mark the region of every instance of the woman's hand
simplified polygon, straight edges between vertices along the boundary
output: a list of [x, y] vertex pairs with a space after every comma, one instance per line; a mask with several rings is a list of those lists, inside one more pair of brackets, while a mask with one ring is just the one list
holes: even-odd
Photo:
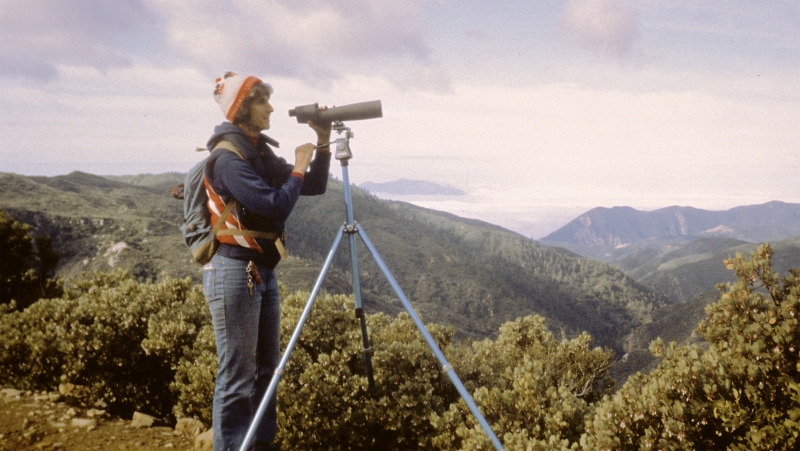
[[293, 172], [297, 172], [301, 174], [305, 174], [310, 164], [314, 150], [316, 146], [310, 143], [306, 143], [296, 148], [295, 153], [296, 160], [295, 165]]
[[[332, 122], [327, 122], [319, 124], [311, 121], [307, 122], [311, 128], [316, 132], [317, 138], [317, 146], [322, 145], [330, 143]], [[321, 111], [327, 110], [328, 106], [324, 106], [319, 108], [320, 112]]]

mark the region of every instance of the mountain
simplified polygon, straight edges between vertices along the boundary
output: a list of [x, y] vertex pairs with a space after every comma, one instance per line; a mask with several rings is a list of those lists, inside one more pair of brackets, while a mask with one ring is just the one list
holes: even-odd
[[106, 270], [118, 267], [124, 268], [141, 278], [159, 279], [168, 276], [198, 278], [197, 269], [191, 266], [185, 246], [175, 228], [182, 219], [182, 203], [171, 198], [168, 189], [142, 185], [133, 185], [82, 172], [74, 172], [68, 175], [53, 177], [27, 177], [0, 172], [0, 207], [18, 220], [34, 226], [34, 232], [51, 235], [55, 249], [62, 254], [57, 270], [59, 275], [68, 278], [83, 271]]
[[159, 174], [143, 174], [135, 175], [113, 176], [102, 176], [107, 179], [133, 185], [153, 188], [159, 191], [171, 190], [176, 185], [184, 183], [185, 174], [174, 172]]
[[724, 266], [722, 261], [740, 252], [746, 255], [757, 248], [760, 242], [771, 242], [776, 251], [775, 268], [782, 272], [800, 265], [800, 249], [797, 242], [800, 237], [800, 205], [774, 201], [764, 204], [738, 207], [723, 211], [710, 211], [686, 207], [670, 207], [649, 212], [639, 211], [629, 207], [595, 208], [585, 213], [540, 241], [545, 244], [562, 246], [586, 257], [610, 263], [644, 285], [668, 297], [671, 302], [684, 302], [715, 289], [716, 284], [733, 280], [733, 276]]
[[543, 243], [560, 245], [580, 252], [584, 247], [619, 248], [645, 240], [669, 237], [726, 237], [754, 243], [779, 240], [787, 237], [800, 235], [800, 204], [795, 204], [773, 201], [764, 204], [738, 207], [723, 211], [711, 211], [688, 207], [674, 206], [652, 211], [640, 211], [630, 207], [594, 208], [539, 241]]
[[647, 347], [657, 337], [680, 344], [702, 341], [693, 331], [705, 316], [704, 307], [719, 299], [718, 284], [734, 281], [735, 277], [722, 261], [739, 253], [746, 255], [756, 250], [761, 242], [770, 242], [775, 252], [772, 261], [774, 269], [780, 274], [787, 274], [790, 268], [800, 267], [800, 205], [774, 201], [764, 204], [738, 207], [725, 211], [710, 211], [687, 207], [670, 207], [649, 212], [639, 211], [629, 207], [595, 208], [581, 215], [541, 240], [543, 244], [564, 247], [584, 256], [611, 264], [644, 286], [668, 298], [669, 302], [653, 310], [648, 319], [629, 334], [623, 346], [625, 352], [612, 369], [612, 376], [619, 381], [638, 371], [647, 372], [659, 363]]
[[[381, 200], [359, 189], [353, 191], [354, 212], [359, 226], [367, 233], [402, 288], [425, 320], [454, 325], [460, 337], [484, 337], [494, 334], [502, 323], [520, 316], [537, 313], [545, 317], [554, 331], [570, 336], [587, 330], [598, 344], [623, 352], [625, 340], [635, 329], [649, 320], [650, 313], [666, 303], [667, 299], [606, 264], [581, 257], [567, 250], [545, 246], [518, 234], [481, 221], [466, 219], [400, 202]], [[181, 176], [150, 181], [137, 178], [136, 185], [78, 172], [62, 177], [30, 177], [0, 173], [0, 207], [19, 220], [34, 225], [36, 233], [49, 233], [62, 257], [58, 271], [63, 278], [85, 271], [126, 268], [142, 279], [190, 277], [199, 282], [199, 266], [191, 261], [178, 229], [181, 219], [182, 203], [171, 198], [167, 188]], [[332, 178], [326, 195], [300, 199], [288, 223], [288, 250], [292, 256], [277, 267], [282, 282], [288, 290], [310, 289], [344, 219], [342, 183]], [[359, 243], [359, 263], [366, 310], [395, 313], [403, 308], [366, 249]], [[333, 268], [322, 289], [329, 292], [351, 294], [348, 249], [342, 244], [335, 255]]]
[[440, 185], [432, 182], [403, 179], [400, 179], [395, 181], [382, 183], [366, 182], [359, 185], [360, 188], [371, 193], [379, 193], [403, 195], [442, 195], [459, 196], [467, 194], [463, 191], [452, 187]]

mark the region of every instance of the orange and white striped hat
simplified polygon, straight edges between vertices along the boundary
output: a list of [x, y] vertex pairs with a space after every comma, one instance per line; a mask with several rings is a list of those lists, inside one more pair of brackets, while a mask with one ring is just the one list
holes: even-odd
[[263, 83], [267, 88], [271, 95], [274, 89], [268, 84], [264, 83], [255, 76], [242, 76], [232, 72], [226, 72], [222, 78], [217, 78], [214, 93], [214, 98], [219, 105], [226, 118], [232, 123], [245, 98], [253, 87], [259, 83]]

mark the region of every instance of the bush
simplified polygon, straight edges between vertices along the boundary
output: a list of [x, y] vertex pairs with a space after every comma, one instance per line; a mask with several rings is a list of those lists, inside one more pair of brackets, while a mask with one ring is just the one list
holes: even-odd
[[[455, 396], [448, 381], [443, 380], [437, 361], [406, 313], [393, 319], [383, 314], [368, 315], [376, 391], [369, 394], [362, 349], [359, 322], [355, 317], [352, 297], [324, 295], [319, 296], [279, 385], [279, 427], [277, 440], [285, 447], [291, 449], [402, 449], [415, 448], [428, 440], [434, 431], [428, 417], [431, 411], [443, 412]], [[175, 411], [176, 416], [196, 416], [209, 423], [211, 419], [211, 407], [217, 362], [213, 330], [205, 326], [197, 336], [197, 341], [176, 368], [176, 378], [173, 384], [178, 401]], [[300, 292], [283, 297], [281, 326], [282, 348], [286, 347], [306, 303], [308, 294]], [[453, 329], [434, 325], [429, 329], [441, 347], [446, 347], [452, 339]]]
[[63, 293], [61, 281], [52, 279], [59, 259], [58, 255], [52, 248], [52, 239], [47, 236], [40, 236], [35, 238], [30, 234], [31, 226], [18, 222], [5, 212], [0, 210], [0, 265], [0, 306], [5, 305], [4, 311], [15, 310], [21, 310], [41, 298], [58, 297]]
[[707, 316], [697, 329], [710, 344], [707, 352], [697, 345], [680, 347], [657, 340], [651, 344], [652, 353], [665, 359], [650, 375], [638, 374], [627, 381], [620, 391], [600, 405], [581, 442], [586, 450], [605, 449], [632, 450], [646, 449], [796, 450], [800, 433], [800, 330], [798, 326], [798, 301], [800, 297], [800, 273], [794, 269], [781, 281], [771, 267], [772, 247], [763, 244], [748, 260], [739, 255], [725, 262], [738, 279], [734, 284], [720, 285], [721, 299], [705, 308]]
[[[168, 280], [159, 284], [139, 283], [128, 273], [118, 271], [110, 274], [97, 273], [79, 278], [60, 298], [40, 300], [23, 311], [13, 313], [6, 308], [0, 319], [0, 382], [24, 389], [53, 390], [63, 381], [87, 387], [88, 393], [87, 402], [104, 401], [112, 412], [124, 415], [140, 410], [160, 416], [169, 415], [174, 401], [169, 386], [175, 376], [171, 364], [180, 358], [180, 353], [171, 359], [145, 352], [141, 344], [147, 336], [151, 321], [183, 310], [186, 303], [196, 302], [198, 292], [190, 288], [189, 280]], [[184, 342], [194, 342], [194, 337], [184, 337]]]
[[[403, 313], [394, 318], [383, 314], [367, 315], [373, 355], [375, 393], [368, 393], [359, 329], [351, 296], [319, 296], [279, 386], [279, 420], [278, 440], [284, 448], [347, 450], [372, 449], [452, 449], [493, 448], [486, 437], [458, 395], [408, 314]], [[612, 385], [606, 374], [612, 360], [610, 352], [589, 348], [589, 335], [559, 342], [546, 330], [543, 318], [531, 316], [504, 325], [497, 340], [488, 340], [472, 345], [452, 342], [453, 328], [434, 325], [427, 325], [438, 346], [447, 354], [470, 392], [476, 390], [476, 401], [509, 448], [533, 446], [577, 446], [586, 416], [592, 412], [591, 407]], [[214, 375], [209, 366], [183, 362], [176, 376], [176, 387], [180, 386], [182, 404], [178, 416], [201, 413], [203, 421], [209, 421]], [[307, 292], [284, 296], [282, 304], [282, 340], [284, 349], [307, 301]], [[184, 354], [196, 360], [216, 364], [212, 330], [205, 329], [197, 338], [202, 342], [193, 347], [199, 354]]]
[[[88, 387], [88, 403], [103, 400], [114, 413], [128, 414], [137, 409], [160, 416], [196, 417], [210, 424], [217, 356], [209, 312], [199, 286], [191, 287], [189, 280], [168, 280], [158, 284], [137, 282], [129, 273], [119, 272], [80, 277], [59, 299], [41, 300], [20, 313], [4, 307], [0, 314], [0, 382], [26, 389], [54, 389], [62, 380]], [[279, 386], [279, 443], [289, 449], [359, 450], [364, 449], [485, 449], [492, 448], [407, 313], [392, 317], [383, 314], [367, 315], [373, 354], [375, 390], [369, 393], [363, 357], [359, 321], [355, 317], [352, 297], [327, 295], [319, 296]], [[585, 416], [605, 389], [610, 353], [590, 348], [588, 334], [559, 342], [547, 331], [542, 317], [527, 317], [504, 325], [497, 340], [486, 340], [474, 344], [453, 342], [453, 328], [432, 324], [427, 327], [439, 347], [450, 359], [470, 392], [509, 449], [541, 447], [574, 448]], [[281, 325], [284, 350], [307, 301], [307, 292], [283, 296]]]
[[[507, 449], [575, 449], [580, 438], [585, 417], [593, 412], [593, 404], [614, 386], [607, 373], [612, 361], [612, 353], [599, 348], [591, 349], [589, 334], [583, 334], [571, 340], [557, 341], [546, 328], [544, 318], [537, 316], [529, 316], [503, 325], [496, 340], [486, 340], [462, 347], [453, 359], [454, 365], [469, 392], [474, 392], [474, 400]], [[431, 413], [431, 421], [439, 431], [432, 443], [439, 449], [492, 449], [492, 445], [462, 400], [451, 405], [443, 415]]]

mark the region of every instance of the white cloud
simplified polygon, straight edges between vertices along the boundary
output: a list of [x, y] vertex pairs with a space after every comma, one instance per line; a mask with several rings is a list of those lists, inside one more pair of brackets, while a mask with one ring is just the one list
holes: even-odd
[[223, 2], [212, 0], [58, 0], [0, 1], [0, 76], [51, 80], [58, 76], [58, 65], [91, 68], [102, 71], [130, 65], [143, 60], [168, 66], [194, 65], [212, 79], [229, 70], [259, 74], [265, 77], [292, 77], [312, 84], [327, 85], [349, 73], [378, 73], [401, 85], [433, 90], [449, 89], [449, 78], [432, 56], [429, 32], [421, 0], [399, 2], [330, 0], [234, 0]]
[[564, 7], [561, 22], [562, 29], [569, 36], [576, 38], [583, 44], [602, 51], [614, 54], [624, 54], [628, 52], [639, 35], [639, 19], [637, 11], [619, 0], [568, 0]]
[[429, 80], [423, 88], [440, 89], [445, 76], [432, 60], [425, 19], [420, 1], [389, 2], [376, 0], [358, 2], [314, 0], [299, 2], [288, 0], [235, 0], [222, 3], [214, 0], [192, 1], [151, 1], [147, 3], [165, 19], [169, 43], [194, 61], [217, 74], [230, 70], [277, 76], [293, 77], [316, 82], [331, 82], [350, 72], [376, 71], [384, 75], [393, 75], [396, 64], [413, 65], [416, 69], [405, 75], [401, 83], [417, 79]]
[[0, 0], [0, 75], [11, 77], [29, 77], [39, 79], [51, 79], [57, 76], [57, 64], [73, 64], [105, 69], [127, 65], [131, 62], [129, 56], [117, 47], [125, 34], [136, 33], [142, 23], [152, 19], [137, 0], [121, 0], [110, 2], [99, 0], [28, 0], [24, 2], [12, 0]]

